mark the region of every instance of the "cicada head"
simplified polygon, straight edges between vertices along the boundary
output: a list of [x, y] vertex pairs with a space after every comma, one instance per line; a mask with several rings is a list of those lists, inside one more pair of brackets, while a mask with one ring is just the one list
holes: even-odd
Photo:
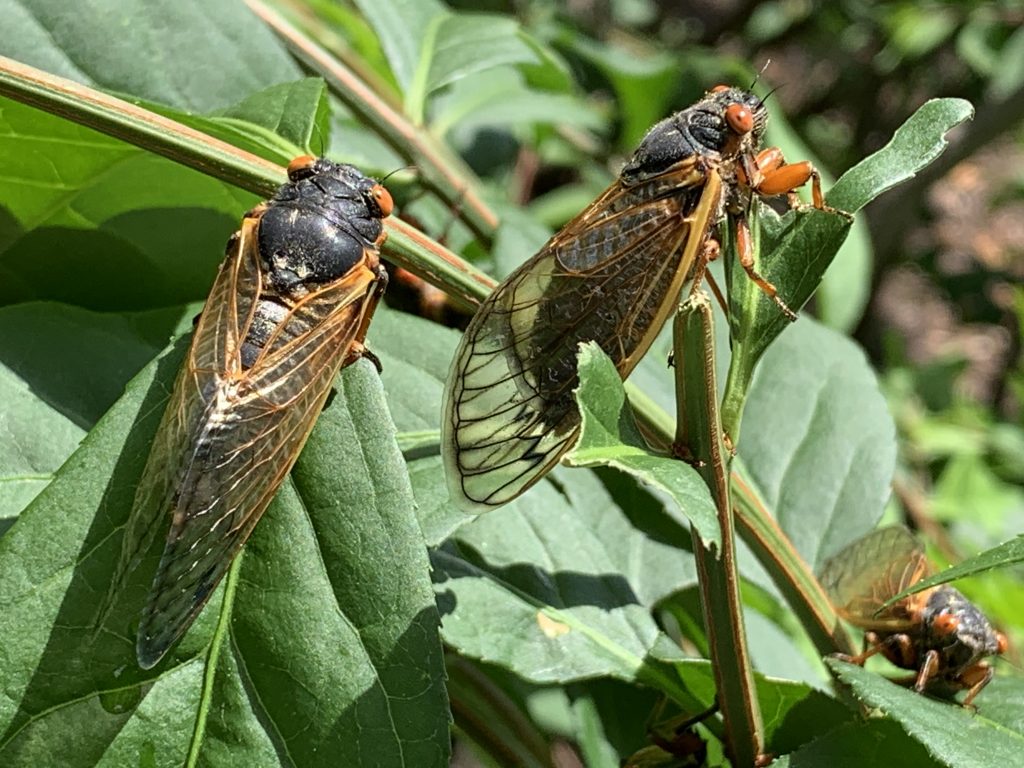
[[956, 589], [944, 583], [931, 592], [922, 612], [922, 620], [925, 650], [937, 650], [940, 654], [945, 668], [953, 675], [986, 657], [1003, 653], [1007, 647], [1005, 637], [994, 629], [981, 610]]
[[342, 277], [363, 260], [366, 249], [374, 250], [383, 240], [383, 219], [391, 213], [393, 204], [390, 194], [377, 180], [367, 176], [351, 165], [336, 163], [326, 159], [303, 156], [292, 161], [288, 168], [289, 180], [268, 203], [259, 223], [259, 250], [271, 287], [283, 294], [302, 294], [312, 286], [322, 285]]
[[678, 163], [696, 156], [712, 159], [757, 151], [767, 124], [768, 112], [760, 98], [748, 90], [719, 85], [707, 93], [699, 102], [658, 123], [648, 131], [632, 158], [622, 171], [623, 183], [633, 184], [664, 172]]

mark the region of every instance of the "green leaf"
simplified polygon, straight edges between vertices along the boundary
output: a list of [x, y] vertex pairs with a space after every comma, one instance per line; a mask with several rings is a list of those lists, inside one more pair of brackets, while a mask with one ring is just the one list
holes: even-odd
[[[764, 223], [760, 253], [769, 254], [756, 265], [760, 274], [777, 288], [779, 297], [795, 312], [800, 310], [817, 289], [826, 270], [845, 239], [852, 224], [852, 219], [837, 212], [807, 208], [790, 211], [780, 219], [766, 206], [759, 204], [760, 216]], [[737, 259], [726, 260], [728, 277], [733, 350], [729, 375], [736, 378], [735, 391], [745, 392], [755, 367], [766, 349], [788, 326], [791, 322], [774, 302], [740, 269]], [[723, 403], [723, 424], [731, 424], [728, 401]]]
[[8, 100], [0, 100], [0, 162], [6, 170], [0, 182], [0, 197], [14, 223], [0, 231], [0, 305], [38, 299], [57, 300], [99, 310], [139, 310], [157, 306], [179, 305], [205, 297], [222, 254], [225, 242], [255, 198], [221, 182], [82, 127]]
[[323, 149], [330, 144], [329, 110], [326, 84], [319, 78], [306, 78], [292, 83], [283, 83], [253, 94], [232, 107], [219, 113], [219, 117], [234, 118], [262, 127], [301, 148], [311, 149], [318, 155], [324, 154]]
[[[627, 405], [621, 380], [612, 362], [593, 341], [581, 346], [579, 357], [580, 385], [576, 393], [582, 419], [581, 435], [565, 460], [570, 466], [587, 467], [608, 466], [629, 474], [670, 497], [682, 514], [672, 515], [679, 524], [692, 524], [704, 542], [717, 547], [721, 547], [721, 535], [715, 506], [707, 487], [695, 469], [687, 463], [675, 458], [654, 454], [647, 446]], [[671, 515], [676, 509], [670, 504], [666, 508]]]
[[449, 91], [435, 99], [431, 127], [438, 135], [453, 133], [460, 138], [484, 127], [506, 128], [513, 126], [555, 124], [600, 130], [604, 122], [596, 110], [582, 98], [569, 94], [539, 91], [527, 86], [519, 72], [506, 68], [501, 68], [481, 73], [455, 83]]
[[87, 8], [54, 0], [5, 0], [0, 7], [4, 21], [0, 28], [0, 48], [6, 56], [76, 81], [114, 92], [130, 94], [188, 111], [207, 112], [235, 104], [242, 96], [280, 82], [297, 80], [302, 74], [273, 33], [239, 0], [225, 0], [215, 3], [191, 0], [169, 3], [153, 3], [142, 0], [92, 0]]
[[[759, 706], [762, 711], [766, 751], [775, 754], [790, 752], [811, 739], [850, 721], [855, 716], [848, 707], [828, 695], [805, 684], [755, 675], [756, 689]], [[689, 659], [675, 664], [676, 671], [692, 694], [702, 701], [713, 702], [715, 695], [715, 683], [710, 661]]]
[[429, 321], [379, 306], [368, 334], [368, 347], [380, 358], [383, 370], [381, 376], [403, 448], [416, 500], [416, 510], [427, 544], [436, 547], [453, 532], [473, 519], [450, 502], [440, 457], [440, 404], [448, 371], [458, 340], [457, 332]]
[[0, 308], [0, 419], [5, 437], [0, 443], [0, 534], [8, 527], [18, 513], [49, 483], [55, 472], [74, 451], [85, 434], [122, 393], [125, 381], [138, 372], [163, 346], [183, 320], [190, 325], [192, 314], [180, 308], [128, 315], [99, 314], [59, 304], [30, 303]]
[[901, 768], [937, 768], [943, 764], [929, 756], [924, 747], [907, 735], [897, 724], [887, 720], [874, 719], [867, 722], [850, 723], [829, 732], [790, 754], [784, 755], [771, 764], [773, 768], [816, 768], [827, 765], [831, 768], [863, 768], [867, 766], [897, 765]]
[[[7, 643], [0, 678], [6, 694], [0, 706], [0, 762], [10, 766], [47, 764], [94, 765], [102, 754], [120, 755], [114, 762], [180, 765], [192, 739], [199, 758], [212, 763], [228, 749], [260, 761], [283, 750], [300, 765], [358, 764], [377, 760], [408, 766], [447, 765], [448, 723], [437, 615], [430, 586], [427, 560], [405, 471], [375, 370], [365, 361], [347, 369], [294, 471], [251, 539], [230, 601], [219, 591], [157, 674], [139, 671], [134, 659], [134, 626], [162, 545], [160, 541], [133, 576], [99, 635], [90, 629], [120, 553], [120, 537], [150, 441], [184, 349], [184, 339], [174, 349], [144, 370], [0, 543], [0, 600]], [[213, 630], [227, 633], [218, 656], [205, 655]], [[206, 729], [193, 733], [197, 713]]]
[[[887, 716], [899, 723], [908, 734], [919, 741], [937, 761], [952, 768], [1002, 768], [1017, 763], [1024, 750], [1024, 734], [1012, 731], [985, 718], [982, 714], [970, 712], [954, 704], [940, 702], [906, 689], [860, 667], [833, 659], [827, 659], [828, 665], [842, 681], [851, 686], [855, 696], [870, 707], [882, 710]], [[979, 698], [979, 707], [984, 707], [984, 696]]]
[[445, 6], [436, 0], [355, 0], [356, 5], [370, 24], [377, 36], [384, 51], [391, 70], [403, 91], [409, 91], [423, 59], [424, 36], [436, 17], [447, 12]]
[[453, 14], [443, 18], [437, 31], [433, 49], [425, 52], [425, 62], [428, 68], [425, 84], [426, 94], [469, 75], [508, 64], [541, 64], [532, 46], [525, 41], [526, 35], [513, 18], [494, 14]]
[[414, 77], [405, 94], [405, 112], [415, 124], [423, 124], [426, 114], [426, 102], [429, 94], [444, 86], [474, 74], [484, 72], [509, 64], [540, 64], [533, 46], [527, 44], [516, 22], [506, 17], [480, 14], [444, 14], [433, 17], [429, 27], [424, 31], [421, 58]]
[[974, 115], [974, 109], [970, 103], [962, 99], [946, 98], [927, 101], [896, 131], [888, 144], [843, 174], [825, 197], [829, 205], [853, 213], [889, 189], [913, 177], [941, 154], [948, 144], [945, 136], [948, 131]]
[[692, 558], [680, 550], [688, 538], [688, 531], [680, 526], [668, 541], [634, 525], [590, 471], [556, 469], [548, 479], [497, 513], [482, 516], [459, 529], [453, 541], [432, 555], [445, 641], [465, 655], [496, 663], [536, 683], [562, 683], [598, 676], [609, 676], [628, 681], [645, 681], [661, 690], [676, 692], [674, 680], [658, 659], [682, 657], [660, 632], [650, 614], [650, 606], [669, 591], [696, 583]]
[[896, 454], [895, 428], [875, 376], [862, 351], [847, 338], [802, 316], [773, 346], [765, 356], [748, 399], [738, 453], [762, 497], [805, 560], [813, 568], [844, 545], [875, 527], [889, 496]]

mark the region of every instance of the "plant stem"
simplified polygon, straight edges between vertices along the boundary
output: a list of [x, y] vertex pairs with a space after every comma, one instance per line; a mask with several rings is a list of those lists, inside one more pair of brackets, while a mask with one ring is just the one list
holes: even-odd
[[[275, 164], [169, 118], [88, 87], [0, 56], [0, 94], [119, 139], [264, 197], [271, 196], [286, 179], [285, 169]], [[389, 236], [383, 249], [386, 257], [433, 284], [441, 286], [462, 306], [472, 307], [493, 288], [496, 281], [396, 217], [385, 221]]]
[[719, 419], [715, 370], [713, 316], [707, 295], [699, 290], [682, 304], [673, 324], [677, 407], [676, 447], [680, 449], [684, 446], [710, 489], [717, 507], [722, 542], [720, 554], [704, 544], [694, 532], [694, 549], [705, 624], [717, 689], [717, 699], [725, 722], [727, 750], [735, 766], [752, 766], [763, 750], [763, 730], [743, 621], [730, 495], [729, 470]]

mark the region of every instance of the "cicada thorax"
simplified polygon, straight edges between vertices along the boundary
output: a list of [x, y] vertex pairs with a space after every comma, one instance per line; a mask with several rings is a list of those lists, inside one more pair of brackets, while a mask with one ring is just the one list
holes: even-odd
[[324, 321], [335, 308], [331, 302], [317, 301], [317, 290], [342, 278], [357, 267], [379, 270], [379, 258], [375, 248], [384, 235], [382, 217], [390, 213], [391, 202], [382, 186], [353, 167], [320, 159], [299, 158], [290, 165], [290, 182], [282, 186], [275, 196], [253, 212], [258, 221], [255, 248], [259, 261], [261, 281], [257, 302], [241, 350], [242, 366], [247, 369], [255, 363], [261, 353], [266, 354], [302, 336]]

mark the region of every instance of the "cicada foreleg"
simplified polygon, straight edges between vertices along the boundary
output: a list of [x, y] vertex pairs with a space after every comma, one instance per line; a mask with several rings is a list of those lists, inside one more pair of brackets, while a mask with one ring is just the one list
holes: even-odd
[[810, 181], [812, 185], [812, 199], [814, 207], [820, 209], [825, 208], [820, 175], [813, 165], [808, 161], [787, 164], [781, 150], [775, 146], [759, 152], [756, 156], [744, 158], [741, 167], [741, 171], [748, 185], [761, 196], [787, 195], [792, 208], [802, 204], [795, 196], [795, 190]]
[[342, 367], [346, 367], [360, 358], [365, 357], [373, 363], [379, 373], [382, 373], [382, 364], [378, 357], [366, 348], [364, 341], [377, 306], [386, 289], [388, 282], [388, 273], [384, 266], [378, 263], [376, 267], [377, 280], [372, 293], [367, 299], [367, 305], [361, 324], [350, 345]]
[[[809, 161], [787, 164], [780, 149], [772, 147], [753, 155], [742, 156], [738, 171], [739, 179], [758, 195], [767, 197], [786, 194], [791, 208], [801, 204], [794, 190], [810, 181], [812, 185], [812, 196], [814, 208], [825, 209], [821, 185], [820, 175]], [[775, 285], [759, 274], [755, 269], [751, 233], [745, 216], [739, 215], [735, 217], [735, 236], [740, 262], [750, 279], [777, 304], [785, 316], [792, 321], [798, 317], [779, 296]]]

